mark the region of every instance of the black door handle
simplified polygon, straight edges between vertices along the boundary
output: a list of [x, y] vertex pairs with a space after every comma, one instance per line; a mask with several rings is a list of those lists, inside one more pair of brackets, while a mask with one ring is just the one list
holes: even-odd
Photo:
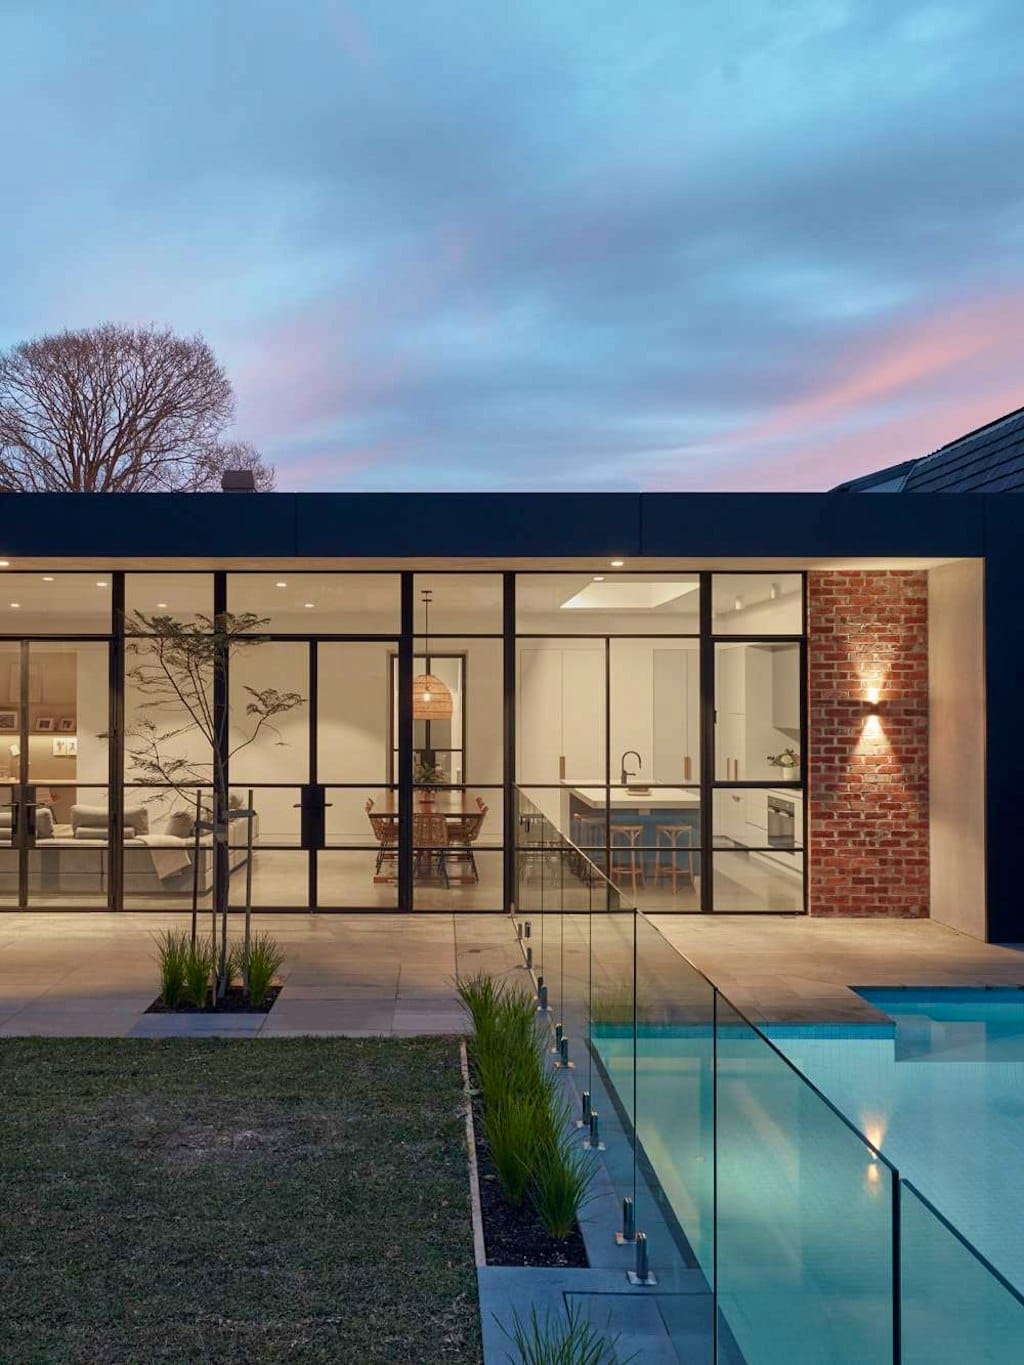
[[325, 847], [325, 810], [328, 804], [325, 800], [325, 788], [323, 784], [313, 783], [303, 785], [301, 792], [301, 800], [294, 808], [300, 809], [300, 845], [305, 850], [317, 850]]

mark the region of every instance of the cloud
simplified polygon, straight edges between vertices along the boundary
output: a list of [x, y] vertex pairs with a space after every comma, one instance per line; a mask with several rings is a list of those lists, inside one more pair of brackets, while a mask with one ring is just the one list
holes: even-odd
[[212, 6], [193, 0], [142, 7], [120, 0], [89, 6], [24, 0], [7, 19], [9, 125], [25, 129], [11, 147], [7, 183], [23, 187], [16, 211], [0, 214], [0, 248], [20, 266], [0, 310], [0, 340], [114, 316], [204, 331], [229, 367], [238, 393], [238, 430], [278, 462], [282, 486], [381, 488], [822, 487], [887, 460], [914, 455], [1021, 400], [1014, 306], [1024, 289], [1017, 84], [1024, 28], [1016, 6], [999, 0], [896, 6], [876, 0], [741, 0], [729, 5], [643, 0], [626, 10], [601, 2], [418, 6], [399, 0], [324, 0], [313, 6]]

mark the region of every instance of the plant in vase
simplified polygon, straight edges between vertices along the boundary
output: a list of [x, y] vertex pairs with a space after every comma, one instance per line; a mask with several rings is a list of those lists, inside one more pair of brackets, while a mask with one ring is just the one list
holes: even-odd
[[414, 785], [423, 789], [420, 793], [420, 800], [425, 804], [429, 804], [434, 801], [436, 794], [434, 789], [447, 783], [448, 779], [447, 772], [431, 758], [424, 754], [415, 762], [413, 775]]
[[768, 762], [783, 770], [782, 777], [786, 780], [793, 780], [792, 773], [799, 769], [800, 763], [800, 754], [791, 747], [787, 747], [778, 754], [766, 756]]

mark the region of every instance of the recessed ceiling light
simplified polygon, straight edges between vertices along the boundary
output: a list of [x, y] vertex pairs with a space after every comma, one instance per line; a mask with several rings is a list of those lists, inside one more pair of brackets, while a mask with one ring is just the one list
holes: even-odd
[[46, 582], [51, 583], [55, 581], [54, 576], [43, 576], [42, 581]]
[[0, 559], [0, 568], [5, 568], [9, 567], [10, 561], [5, 559]]
[[604, 575], [594, 575], [592, 581], [597, 582], [603, 582], [605, 577]]
[[620, 559], [614, 559], [610, 561], [611, 567], [619, 568], [624, 566], [624, 560]]
[[741, 597], [737, 596], [734, 601], [734, 608], [738, 613], [743, 607], [743, 601]]
[[166, 609], [167, 605], [165, 602], [159, 602], [156, 604], [158, 609]]
[[276, 588], [287, 588], [287, 581], [277, 581], [275, 584]]
[[13, 609], [20, 609], [20, 602], [11, 602], [9, 606]]
[[308, 609], [312, 608], [316, 605], [312, 602], [305, 602], [304, 607]]
[[108, 585], [106, 581], [100, 580], [95, 583], [98, 588], [106, 588]]

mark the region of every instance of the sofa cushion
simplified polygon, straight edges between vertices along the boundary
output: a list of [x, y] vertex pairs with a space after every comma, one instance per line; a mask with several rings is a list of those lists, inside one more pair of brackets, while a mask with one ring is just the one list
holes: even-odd
[[171, 836], [185, 839], [193, 837], [195, 827], [195, 819], [193, 813], [183, 809], [173, 811], [167, 819], [166, 833]]
[[[79, 828], [93, 828], [105, 831], [109, 822], [109, 811], [106, 806], [77, 804], [71, 807], [71, 826], [77, 838]], [[143, 806], [127, 806], [124, 812], [124, 821], [126, 826], [132, 826], [135, 833], [146, 834], [149, 830], [148, 810]]]
[[[108, 835], [108, 831], [106, 827], [84, 825], [77, 828], [74, 833], [74, 839], [82, 841], [97, 841], [106, 842]], [[137, 833], [132, 825], [126, 825], [124, 829], [124, 836], [126, 840], [133, 839]]]
[[36, 839], [51, 839], [54, 835], [54, 823], [52, 810], [46, 806], [41, 806], [36, 809], [35, 833]]

